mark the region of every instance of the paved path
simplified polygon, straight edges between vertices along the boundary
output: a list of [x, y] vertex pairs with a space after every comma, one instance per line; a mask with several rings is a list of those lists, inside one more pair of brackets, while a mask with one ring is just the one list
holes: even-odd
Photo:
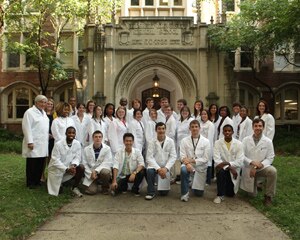
[[213, 185], [207, 188], [204, 198], [197, 198], [192, 196], [188, 202], [181, 202], [179, 198], [180, 186], [176, 185], [172, 185], [172, 190], [169, 196], [165, 197], [157, 197], [150, 201], [144, 201], [145, 189], [142, 190], [142, 196], [136, 197], [129, 193], [120, 195], [116, 197], [106, 196], [100, 194], [95, 196], [85, 196], [79, 199], [76, 199], [61, 209], [56, 217], [51, 221], [39, 228], [35, 235], [29, 238], [31, 240], [59, 240], [70, 239], [75, 240], [79, 239], [98, 240], [104, 239], [115, 240], [133, 240], [137, 239], [142, 240], [159, 238], [163, 239], [181, 240], [186, 239], [190, 240], [194, 239], [201, 240], [236, 240], [262, 240], [269, 239], [274, 240], [285, 239], [289, 239], [285, 234], [263, 215], [244, 201], [238, 198], [227, 199], [219, 205], [214, 204], [211, 200], [215, 197], [216, 187], [214, 183]]

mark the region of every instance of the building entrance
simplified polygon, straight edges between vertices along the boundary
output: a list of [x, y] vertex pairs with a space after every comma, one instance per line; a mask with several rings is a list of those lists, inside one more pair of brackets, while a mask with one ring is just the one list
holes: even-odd
[[[159, 102], [162, 97], [166, 97], [170, 100], [168, 101], [171, 102], [170, 96], [170, 92], [167, 90], [162, 88], [158, 88], [155, 92], [153, 88], [151, 88], [144, 90], [142, 93], [142, 106], [144, 110], [146, 108], [146, 104], [145, 103], [146, 99], [151, 97], [152, 98], [154, 99], [154, 107], [157, 111], [160, 107]], [[154, 93], [158, 95], [156, 96], [154, 96]]]

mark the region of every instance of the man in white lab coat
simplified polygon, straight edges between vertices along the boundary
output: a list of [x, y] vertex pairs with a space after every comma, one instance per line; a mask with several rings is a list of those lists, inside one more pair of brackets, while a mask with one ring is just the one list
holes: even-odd
[[155, 129], [157, 134], [157, 138], [152, 140], [149, 144], [147, 152], [147, 156], [146, 161], [148, 165], [147, 170], [147, 181], [148, 183], [147, 194], [145, 197], [146, 200], [152, 200], [155, 196], [155, 190], [154, 186], [156, 175], [158, 175], [158, 183], [157, 190], [160, 195], [167, 195], [170, 189], [170, 170], [174, 164], [177, 156], [176, 153], [174, 141], [170, 138], [166, 136], [166, 126], [163, 122], [156, 123]]
[[276, 168], [272, 165], [275, 155], [272, 140], [263, 135], [264, 124], [264, 120], [257, 118], [253, 120], [252, 125], [254, 134], [243, 139], [243, 145], [245, 157], [244, 163], [246, 165], [243, 169], [241, 186], [245, 191], [252, 192], [255, 196], [257, 193], [257, 179], [262, 177], [266, 179], [266, 190], [264, 199], [264, 203], [267, 207], [272, 204], [272, 200], [275, 195], [276, 186], [277, 178], [277, 172]]
[[97, 130], [92, 135], [93, 139], [93, 143], [86, 147], [85, 148], [83, 154], [83, 163], [85, 167], [85, 177], [83, 183], [86, 187], [85, 193], [91, 195], [95, 195], [98, 191], [98, 185], [102, 185], [102, 193], [106, 195], [109, 193], [109, 183], [111, 179], [112, 172], [111, 169], [113, 165], [112, 155], [110, 147], [103, 143], [103, 135], [101, 131]]
[[76, 196], [81, 197], [83, 196], [78, 188], [79, 184], [84, 175], [84, 168], [81, 162], [81, 146], [80, 142], [75, 139], [76, 134], [76, 130], [72, 125], [66, 129], [66, 138], [62, 139], [55, 143], [52, 153], [48, 168], [48, 181], [47, 179], [48, 193], [51, 195], [57, 196], [62, 188], [62, 183], [66, 182], [74, 178], [74, 182], [71, 189]]
[[143, 157], [141, 151], [133, 147], [134, 137], [132, 133], [124, 133], [123, 138], [124, 147], [118, 150], [115, 156], [113, 166], [113, 178], [111, 188], [113, 194], [123, 192], [123, 193], [127, 192], [128, 188], [128, 183], [133, 183], [131, 190], [136, 196], [140, 196], [139, 187], [143, 180], [144, 176], [144, 168], [145, 166]]
[[35, 105], [27, 110], [24, 114], [22, 121], [22, 128], [24, 136], [22, 147], [22, 154], [26, 159], [26, 186], [32, 189], [37, 187], [41, 185], [40, 180], [42, 175], [45, 159], [48, 155], [49, 124], [49, 120], [44, 110], [47, 102], [47, 98], [43, 95], [38, 95], [35, 99]]
[[193, 175], [192, 186], [192, 190], [195, 195], [200, 197], [203, 196], [206, 179], [207, 169], [209, 159], [210, 149], [210, 144], [209, 140], [204, 137], [200, 135], [200, 124], [198, 120], [194, 120], [190, 122], [189, 128], [192, 135], [185, 138], [181, 141], [180, 148], [180, 156], [182, 164], [181, 167], [181, 200], [185, 202], [189, 201], [189, 184], [190, 176]]
[[214, 159], [216, 167], [217, 185], [217, 196], [213, 202], [218, 204], [224, 201], [224, 196], [233, 197], [237, 192], [239, 188], [240, 176], [241, 167], [243, 166], [244, 156], [243, 150], [243, 146], [241, 142], [233, 138], [233, 125], [225, 125], [223, 128], [223, 132], [224, 138], [219, 139], [215, 142], [214, 151]]

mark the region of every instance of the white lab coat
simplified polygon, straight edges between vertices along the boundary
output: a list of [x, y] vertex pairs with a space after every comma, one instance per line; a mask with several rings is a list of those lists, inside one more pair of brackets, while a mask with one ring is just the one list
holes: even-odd
[[[268, 113], [264, 113], [261, 117], [262, 120], [264, 120], [265, 124], [263, 132], [264, 135], [270, 139], [273, 140], [275, 133], [275, 121], [274, 117], [270, 114]], [[258, 118], [259, 118], [259, 116], [257, 116], [253, 119]]]
[[233, 115], [232, 117], [233, 125], [233, 129], [234, 133], [233, 134], [233, 138], [238, 138], [236, 137], [237, 135], [237, 129], [238, 125], [241, 121], [242, 119], [239, 113], [237, 115]]
[[143, 117], [142, 116], [142, 121], [144, 125], [144, 127], [147, 123], [147, 122], [151, 120], [149, 113], [149, 109], [147, 108], [146, 107], [142, 113]]
[[76, 114], [71, 117], [73, 120], [75, 124], [76, 130], [76, 139], [81, 143], [82, 147], [85, 147], [86, 145], [86, 141], [88, 129], [89, 123], [90, 125], [91, 117], [86, 114], [85, 113], [81, 123], [79, 118]]
[[210, 152], [208, 166], [212, 166], [213, 151], [214, 141], [215, 127], [213, 123], [209, 120], [205, 121], [207, 122], [200, 121], [200, 131], [201, 135], [208, 139], [210, 143], [210, 147], [211, 151]]
[[214, 138], [214, 143], [218, 138], [218, 127], [220, 123], [221, 119], [220, 115], [218, 119], [218, 120], [214, 122], [213, 123], [215, 127]]
[[176, 148], [178, 159], [180, 158], [180, 144], [183, 138], [184, 138], [190, 135], [189, 125], [192, 120], [195, 120], [191, 117], [187, 119], [185, 119], [182, 121], [177, 121], [176, 138]]
[[[23, 140], [22, 149], [22, 156], [26, 158], [35, 158], [44, 157], [48, 156], [48, 150], [49, 128], [49, 119], [44, 111], [40, 111], [35, 105], [27, 110], [24, 114], [22, 121], [22, 128], [24, 136]], [[34, 144], [33, 150], [30, 150], [28, 147], [29, 142]]]
[[[222, 124], [221, 125], [219, 135], [217, 139], [217, 140], [222, 138], [224, 137], [223, 132], [223, 128], [224, 126], [229, 124], [229, 125], [233, 126], [233, 122], [231, 118], [227, 116], [224, 120]], [[218, 133], [218, 126], [216, 130]]]
[[244, 138], [253, 134], [252, 121], [248, 116], [247, 116], [245, 120], [240, 124], [239, 131], [239, 135], [238, 139], [239, 141], [243, 141]]
[[107, 137], [110, 144], [111, 150], [113, 154], [114, 155], [119, 149], [123, 147], [123, 135], [128, 132], [128, 128], [125, 122], [125, 124], [119, 119], [117, 118], [113, 120], [115, 121], [110, 122], [109, 127], [108, 125]]
[[74, 164], [78, 166], [81, 162], [81, 146], [80, 142], [74, 139], [70, 148], [67, 144], [66, 139], [63, 139], [55, 143], [52, 153], [48, 168], [48, 180], [47, 178], [48, 193], [51, 195], [57, 196], [59, 192], [59, 189], [62, 183], [71, 179], [73, 176], [65, 172], [70, 165]]
[[93, 143], [93, 136], [92, 138], [93, 133], [97, 130], [101, 131], [103, 135], [103, 142], [106, 142], [107, 140], [106, 131], [107, 133], [107, 123], [102, 120], [99, 122], [93, 118], [92, 118], [89, 123], [89, 124], [87, 128], [87, 134], [86, 138], [88, 143], [88, 145], [92, 143]]
[[233, 181], [234, 187], [234, 192], [237, 193], [239, 188], [240, 178], [240, 171], [243, 165], [244, 157], [243, 149], [243, 145], [240, 141], [233, 138], [229, 150], [227, 148], [224, 138], [223, 138], [216, 141], [214, 147], [214, 156], [215, 166], [223, 162], [229, 162], [231, 166], [235, 168], [237, 172], [237, 177], [235, 180], [230, 172], [232, 183]]
[[77, 133], [77, 130], [74, 122], [72, 118], [68, 117], [58, 117], [54, 119], [52, 123], [51, 129], [54, 140], [55, 138], [55, 143], [61, 140], [66, 138], [66, 129], [71, 126], [75, 128]]
[[139, 120], [133, 119], [130, 123], [128, 127], [128, 132], [132, 133], [134, 136], [134, 143], [133, 147], [136, 148], [142, 152], [144, 150], [145, 146], [145, 141], [146, 143], [145, 136], [145, 130], [144, 125], [142, 121], [141, 122], [137, 121]]
[[[139, 166], [145, 166], [144, 161], [144, 159], [141, 153], [138, 149], [132, 148], [132, 151], [129, 160], [129, 167], [130, 173], [133, 173], [138, 167]], [[125, 156], [125, 147], [121, 148], [123, 149], [119, 149], [114, 158], [113, 164], [113, 168], [118, 169], [118, 174], [117, 178], [121, 174], [123, 167]]]
[[166, 117], [161, 108], [157, 111], [157, 122], [161, 122], [165, 123], [166, 121]]
[[[244, 159], [244, 168], [249, 168], [247, 169], [243, 169], [242, 173], [243, 172], [249, 172], [250, 165], [251, 161], [259, 161], [265, 166], [261, 169], [257, 169], [257, 173], [263, 169], [272, 165], [275, 156], [274, 151], [272, 140], [263, 135], [257, 145], [256, 146], [252, 135], [251, 136], [245, 137], [243, 141], [243, 146], [245, 158]], [[249, 174], [243, 174], [242, 177], [244, 182], [249, 184], [254, 184], [254, 181], [252, 177], [253, 182], [251, 180]], [[253, 188], [253, 185], [251, 186], [245, 186], [248, 188]]]
[[176, 121], [173, 115], [172, 115], [167, 119], [165, 125], [166, 123], [166, 135], [175, 141], [176, 127]]
[[193, 143], [190, 135], [181, 141], [180, 150], [180, 156], [181, 160], [184, 158], [190, 158], [195, 159], [196, 163], [195, 165], [194, 163], [195, 172], [192, 185], [192, 189], [200, 190], [204, 190], [206, 178], [207, 168], [209, 159], [210, 149], [210, 145], [209, 140], [202, 136], [200, 136], [197, 146], [195, 141], [196, 148], [194, 152], [194, 148]]
[[152, 120], [149, 120], [145, 126], [145, 136], [147, 144], [154, 139], [156, 139], [157, 135], [155, 130], [156, 124], [156, 122]]
[[93, 146], [93, 143], [88, 146], [84, 148], [82, 161], [85, 168], [85, 177], [83, 183], [83, 185], [88, 186], [90, 186], [94, 180], [91, 179], [91, 174], [94, 169], [97, 173], [100, 173], [102, 169], [106, 169], [111, 170], [113, 163], [112, 155], [110, 147], [103, 143], [102, 142], [102, 147], [100, 151], [99, 155], [97, 159], [95, 159], [95, 154]]
[[110, 124], [111, 123], [117, 118], [112, 117], [112, 120], [106, 116], [103, 120], [105, 123], [105, 127], [104, 132], [105, 132], [104, 134], [106, 137], [107, 142], [110, 147], [110, 144], [108, 138], [108, 128]]

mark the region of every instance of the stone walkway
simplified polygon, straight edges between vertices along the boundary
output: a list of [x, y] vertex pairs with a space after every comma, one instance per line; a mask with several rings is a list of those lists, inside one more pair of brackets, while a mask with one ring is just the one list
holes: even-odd
[[189, 202], [181, 202], [179, 199], [180, 185], [172, 185], [172, 189], [169, 196], [165, 197], [157, 197], [150, 201], [143, 200], [146, 192], [143, 188], [142, 194], [139, 198], [129, 193], [124, 194], [114, 197], [101, 195], [91, 196], [84, 196], [63, 207], [58, 214], [53, 220], [40, 227], [36, 233], [28, 239], [32, 240], [43, 240], [86, 239], [91, 240], [96, 239], [125, 240], [129, 239], [133, 240], [137, 239], [141, 240], [158, 238], [161, 239], [183, 240], [181, 239], [214, 240], [247, 240], [251, 239], [258, 240], [273, 239], [271, 240], [288, 239], [290, 238], [284, 233], [269, 220], [246, 202], [237, 197], [232, 199], [226, 198], [225, 201], [218, 205], [212, 202], [216, 192], [216, 186], [214, 184], [206, 189], [205, 196], [202, 198], [191, 197]]

